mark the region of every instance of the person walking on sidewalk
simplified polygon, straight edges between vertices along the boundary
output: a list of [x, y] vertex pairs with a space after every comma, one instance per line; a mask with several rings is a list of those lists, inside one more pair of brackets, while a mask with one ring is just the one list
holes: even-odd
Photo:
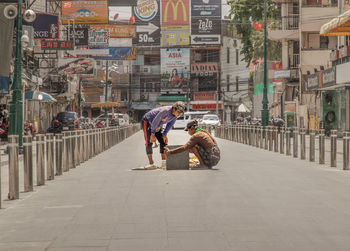
[[[176, 119], [184, 113], [186, 106], [184, 102], [178, 101], [172, 106], [166, 106], [157, 108], [150, 111], [145, 114], [142, 120], [142, 126], [144, 134], [146, 149], [147, 157], [148, 155], [149, 165], [145, 166], [145, 169], [156, 169], [157, 167], [154, 163], [152, 153], [153, 155], [152, 145], [157, 139], [160, 144], [160, 151], [162, 158], [162, 168], [165, 168], [166, 162], [166, 157], [164, 153], [164, 148], [168, 143], [167, 133], [172, 129]], [[164, 123], [166, 126], [164, 130], [163, 128]]]
[[220, 151], [216, 142], [209, 132], [203, 129], [198, 126], [198, 120], [191, 120], [187, 125], [185, 129], [191, 137], [189, 141], [184, 145], [175, 149], [171, 150], [165, 147], [165, 153], [166, 155], [179, 153], [189, 149], [189, 152], [194, 154], [198, 159], [200, 163], [194, 168], [208, 168], [210, 169], [218, 163], [220, 159]]

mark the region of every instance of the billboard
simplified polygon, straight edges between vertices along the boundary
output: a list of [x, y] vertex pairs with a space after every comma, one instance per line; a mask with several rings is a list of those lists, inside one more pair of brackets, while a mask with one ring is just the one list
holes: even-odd
[[79, 75], [83, 77], [92, 76], [95, 74], [96, 63], [94, 59], [90, 58], [78, 58], [80, 59], [72, 58], [60, 58], [58, 61], [58, 67], [60, 71], [63, 71], [68, 74], [75, 74]]
[[23, 21], [23, 25], [33, 26], [34, 28], [34, 38], [37, 39], [58, 39], [59, 37], [59, 19], [58, 15], [53, 14], [41, 13], [36, 13], [36, 18], [34, 22], [30, 23]]
[[160, 45], [160, 4], [159, 0], [138, 0], [136, 5], [133, 9], [133, 15], [135, 18], [135, 22], [137, 26], [137, 34], [135, 39], [133, 39], [133, 44], [144, 46], [151, 45]]
[[88, 41], [89, 46], [96, 47], [108, 47], [108, 43], [109, 37], [108, 30], [101, 28], [94, 28], [90, 27]]
[[75, 24], [86, 23], [108, 23], [108, 9], [107, 0], [76, 0], [72, 1], [66, 0], [62, 0], [62, 24], [67, 24], [69, 20], [74, 20]]
[[69, 40], [73, 41], [73, 37], [74, 37], [74, 41], [76, 46], [86, 46], [88, 45], [88, 41], [89, 29], [86, 25], [86, 27], [81, 26], [83, 27], [74, 27], [74, 30], [72, 26], [68, 28], [68, 40]]
[[108, 50], [109, 50], [109, 54], [108, 55], [100, 56], [95, 56], [96, 59], [105, 60], [136, 60], [136, 48], [126, 47], [109, 47]]
[[109, 19], [110, 23], [129, 23], [130, 18], [132, 15], [132, 7], [130, 6], [109, 6]]
[[161, 50], [161, 92], [171, 94], [181, 94], [186, 93], [189, 85], [190, 77], [190, 48], [165, 48]]
[[191, 3], [191, 44], [221, 44], [221, 0], [192, 0]]
[[132, 25], [114, 25], [106, 24], [103, 24], [99, 25], [90, 25], [90, 29], [101, 29], [108, 30], [110, 39], [111, 38], [135, 38], [136, 36], [136, 26]]
[[162, 16], [161, 22], [162, 28], [161, 45], [164, 46], [189, 45], [190, 27], [190, 11], [189, 0], [161, 0], [161, 18]]

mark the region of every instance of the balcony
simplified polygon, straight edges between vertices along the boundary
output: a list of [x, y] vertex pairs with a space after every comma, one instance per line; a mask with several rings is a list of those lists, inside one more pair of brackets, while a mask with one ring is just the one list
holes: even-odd
[[274, 20], [274, 22], [273, 23], [269, 25], [269, 34], [268, 32], [269, 39], [276, 40], [286, 39], [291, 40], [298, 40], [299, 38], [299, 31], [298, 33], [299, 25], [299, 14], [296, 14], [292, 15], [286, 16], [279, 18], [281, 19]]

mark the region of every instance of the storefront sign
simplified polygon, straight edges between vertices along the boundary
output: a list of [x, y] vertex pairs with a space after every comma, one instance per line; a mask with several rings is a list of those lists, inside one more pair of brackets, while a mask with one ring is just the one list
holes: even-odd
[[309, 75], [307, 81], [307, 86], [308, 90], [313, 90], [318, 89], [319, 85], [319, 73], [314, 73], [316, 74]]
[[112, 25], [106, 24], [104, 25], [90, 25], [90, 29], [103, 30], [108, 30], [110, 39], [111, 38], [135, 38], [136, 36], [136, 26], [132, 25]]
[[133, 7], [133, 12], [135, 19], [135, 23], [137, 26], [137, 37], [133, 40], [133, 44], [142, 45], [142, 46], [149, 45], [160, 45], [160, 4], [159, 0], [137, 0], [137, 6]]
[[215, 100], [215, 93], [213, 92], [195, 92], [194, 95], [194, 101], [207, 100]]
[[322, 72], [322, 88], [332, 86], [336, 84], [336, 68], [334, 67], [327, 69], [323, 71]]
[[136, 60], [136, 48], [124, 47], [110, 47], [109, 50], [109, 54], [104, 56], [95, 56], [96, 59], [107, 60]]
[[68, 38], [72, 41], [74, 40], [76, 46], [87, 46], [88, 44], [88, 40], [89, 28], [87, 27], [82, 28], [78, 27], [79, 28], [74, 28], [74, 33], [72, 27], [68, 29], [69, 34]]
[[58, 15], [53, 14], [41, 13], [36, 13], [36, 18], [34, 22], [32, 23], [27, 23], [23, 20], [23, 25], [33, 26], [34, 28], [34, 38], [37, 39], [58, 39], [59, 37], [59, 19]]
[[161, 45], [164, 46], [189, 45], [190, 29], [190, 11], [189, 0], [161, 0], [161, 16], [162, 38]]
[[90, 46], [103, 47], [108, 47], [109, 34], [108, 30], [100, 28], [90, 28], [89, 33], [89, 37], [88, 42]]
[[218, 71], [218, 63], [200, 63], [196, 64], [191, 64], [191, 74], [195, 74], [197, 76], [213, 76], [215, 72], [216, 74]]
[[274, 73], [274, 77], [275, 79], [284, 78], [290, 78], [291, 72], [290, 70], [276, 70]]
[[[216, 104], [192, 104], [191, 107], [192, 105], [192, 110], [215, 110], [216, 108]], [[220, 102], [218, 105], [218, 109], [222, 109], [222, 105]]]
[[74, 43], [71, 41], [52, 40], [42, 40], [41, 43], [41, 49], [44, 50], [74, 50]]
[[174, 91], [180, 94], [186, 92], [189, 83], [190, 75], [190, 52], [189, 48], [170, 48], [166, 49], [161, 48], [161, 91], [164, 92], [170, 91], [173, 93]]
[[349, 83], [350, 77], [350, 62], [346, 63], [340, 64], [336, 66], [336, 84], [340, 84]]
[[84, 23], [98, 23], [102, 24], [104, 23], [108, 23], [108, 9], [107, 0], [63, 0], [62, 3], [62, 24], [67, 24], [69, 20], [74, 20], [75, 24]]

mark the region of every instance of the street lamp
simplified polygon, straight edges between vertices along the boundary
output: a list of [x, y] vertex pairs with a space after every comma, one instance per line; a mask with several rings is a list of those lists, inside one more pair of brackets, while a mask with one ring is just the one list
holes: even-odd
[[263, 94], [262, 105], [261, 116], [262, 118], [261, 123], [262, 121], [262, 126], [266, 126], [268, 125], [269, 113], [268, 107], [267, 88], [267, 0], [264, 0], [264, 79]]

